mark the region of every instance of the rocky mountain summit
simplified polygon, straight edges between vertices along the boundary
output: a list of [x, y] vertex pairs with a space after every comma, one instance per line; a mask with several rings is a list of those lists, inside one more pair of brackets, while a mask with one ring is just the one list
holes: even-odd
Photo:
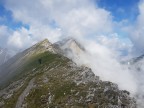
[[74, 40], [69, 40], [65, 42], [51, 44], [47, 39], [42, 41], [20, 53], [16, 55], [0, 67], [0, 108], [137, 108], [135, 99], [131, 97], [129, 92], [125, 90], [119, 90], [118, 85], [108, 81], [102, 81], [99, 77], [94, 74], [90, 68], [82, 66], [79, 66], [66, 56], [66, 52], [70, 53], [70, 52], [78, 54], [84, 51], [80, 44]]
[[58, 48], [62, 51], [62, 55], [68, 57], [68, 58], [73, 60], [74, 61], [78, 61], [80, 58], [80, 56], [86, 54], [84, 53], [88, 53], [87, 52], [83, 46], [78, 42], [76, 42], [78, 41], [72, 38], [67, 38], [69, 39], [65, 39], [61, 41], [55, 43], [54, 45], [59, 47]]

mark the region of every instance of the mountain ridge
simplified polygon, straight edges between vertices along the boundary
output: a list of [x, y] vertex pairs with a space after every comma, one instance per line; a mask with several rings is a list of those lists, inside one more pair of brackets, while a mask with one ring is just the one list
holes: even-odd
[[[106, 81], [101, 81], [99, 77], [94, 74], [90, 68], [82, 66], [79, 66], [70, 59], [65, 56], [63, 56], [64, 50], [61, 51], [60, 46], [56, 46], [45, 40], [40, 42], [20, 53], [7, 62], [3, 66], [8, 64], [7, 68], [2, 71], [6, 73], [8, 69], [8, 75], [5, 74], [5, 81], [8, 81], [5, 87], [1, 87], [0, 94], [0, 107], [5, 108], [41, 108], [48, 107], [53, 108], [51, 107], [70, 108], [82, 108], [84, 107], [89, 108], [93, 108], [97, 107], [104, 108], [102, 107], [110, 108], [115, 107], [120, 108], [125, 107], [136, 108], [136, 103], [135, 99], [131, 98], [128, 91], [123, 90], [119, 90], [118, 86], [112, 82]], [[12, 59], [12, 63], [7, 63], [11, 61]], [[1, 76], [0, 81], [2, 81]]]

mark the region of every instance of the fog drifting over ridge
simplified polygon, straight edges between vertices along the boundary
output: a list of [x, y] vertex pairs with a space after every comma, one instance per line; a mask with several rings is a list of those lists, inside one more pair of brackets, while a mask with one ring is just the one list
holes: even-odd
[[[114, 83], [118, 84], [120, 90], [126, 90], [130, 92], [132, 97], [133, 96], [136, 99], [138, 108], [143, 108], [144, 106], [143, 102], [144, 100], [143, 95], [144, 97], [144, 80], [143, 82], [144, 76], [144, 55], [139, 57], [139, 58], [130, 59], [127, 61], [121, 62], [121, 60], [119, 57], [118, 52], [100, 43], [96, 43], [95, 41], [81, 40], [76, 40], [79, 41], [82, 46], [83, 44], [86, 51], [82, 51], [74, 45], [71, 45], [72, 51], [74, 53], [67, 53], [68, 58], [69, 57], [80, 66], [83, 65], [91, 68], [95, 75], [100, 76], [100, 79], [104, 81], [110, 81]], [[67, 45], [67, 48], [69, 48], [69, 45]]]
[[[130, 92], [132, 97], [136, 97], [134, 98], [136, 99], [138, 108], [143, 108], [144, 106], [143, 102], [144, 100], [143, 95], [144, 97], [144, 80], [143, 82], [144, 76], [144, 58], [139, 59], [137, 62], [133, 61], [135, 59], [130, 59], [129, 61], [125, 61], [125, 63], [122, 63], [118, 57], [117, 52], [101, 44], [93, 42], [94, 41], [81, 40], [81, 45], [84, 45], [85, 51], [82, 51], [77, 48], [77, 45], [72, 44], [71, 47], [72, 53], [70, 50], [69, 54], [67, 51], [67, 56], [71, 58], [74, 62], [81, 66], [83, 65], [91, 68], [94, 73], [96, 76], [100, 76], [100, 79], [104, 81], [110, 81], [117, 84], [120, 90], [126, 90]], [[65, 46], [66, 48], [70, 48], [69, 45]]]
[[[107, 47], [106, 46], [99, 43], [97, 43], [93, 41], [82, 40], [78, 40], [85, 49], [87, 51], [82, 51], [77, 48], [77, 46], [73, 45], [70, 46], [73, 47], [73, 53], [68, 53], [68, 57], [69, 57], [75, 62], [79, 65], [84, 65], [91, 68], [95, 74], [96, 75], [101, 77], [99, 78], [106, 81], [110, 81], [114, 82], [119, 85], [120, 90], [121, 89], [130, 91], [134, 95], [137, 89], [136, 79], [135, 78], [129, 69], [127, 64], [121, 64], [118, 55], [119, 57], [118, 52], [114, 51], [114, 50]], [[69, 46], [66, 47], [69, 48]]]

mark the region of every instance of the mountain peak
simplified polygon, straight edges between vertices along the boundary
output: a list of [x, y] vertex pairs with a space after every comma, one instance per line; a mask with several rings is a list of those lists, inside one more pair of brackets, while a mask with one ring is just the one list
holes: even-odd
[[26, 55], [33, 55], [34, 53], [34, 55], [45, 52], [50, 51], [48, 52], [56, 53], [54, 48], [52, 44], [52, 43], [49, 42], [48, 39], [45, 39], [37, 43], [31, 47], [25, 50], [24, 53]]
[[64, 39], [61, 41], [55, 43], [54, 45], [58, 46], [61, 50], [63, 54], [64, 55], [69, 58], [72, 59], [73, 57], [78, 58], [79, 58], [80, 55], [85, 53], [86, 52], [85, 48], [80, 44], [82, 43], [79, 43], [79, 41], [73, 38], [67, 38], [65, 39]]
[[46, 47], [50, 45], [52, 45], [49, 41], [48, 39], [45, 39], [41, 41], [34, 45], [37, 46], [42, 46]]
[[47, 38], [43, 40], [38, 43], [50, 43], [48, 39]]

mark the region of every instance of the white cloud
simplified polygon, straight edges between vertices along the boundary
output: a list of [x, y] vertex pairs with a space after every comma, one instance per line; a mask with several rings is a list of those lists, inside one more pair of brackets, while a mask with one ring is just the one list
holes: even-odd
[[143, 54], [144, 52], [144, 46], [143, 48], [144, 44], [144, 0], [142, 0], [139, 4], [139, 14], [136, 21], [135, 25], [133, 25], [129, 28], [130, 38], [132, 41], [134, 45], [135, 51], [136, 52], [138, 53], [136, 54]]
[[109, 48], [116, 53], [118, 53], [116, 55], [122, 56], [122, 57], [127, 55], [132, 52], [131, 51], [131, 50], [133, 46], [132, 45], [132, 44], [128, 38], [119, 39], [121, 38], [119, 38], [120, 36], [116, 33], [112, 33], [114, 34], [110, 34], [109, 36], [103, 36], [103, 35], [96, 38], [97, 42], [103, 45], [103, 46], [107, 46], [105, 47]]
[[8, 26], [1, 25], [0, 28], [0, 39], [2, 39], [4, 37], [9, 35], [9, 32], [7, 31], [9, 31], [7, 27]]
[[9, 36], [12, 32], [8, 27], [4, 25], [0, 25], [0, 46], [4, 48], [8, 47], [6, 45], [7, 40]]
[[48, 26], [43, 25], [41, 26], [31, 26], [29, 30], [31, 32], [32, 36], [33, 39], [37, 41], [44, 40], [42, 39], [48, 38], [51, 42], [55, 42], [59, 40], [59, 39], [62, 35], [62, 32], [60, 28], [56, 28], [54, 29]]
[[[68, 32], [68, 34], [70, 34], [76, 36], [87, 36], [95, 34], [101, 32], [101, 33], [106, 32], [110, 32], [112, 29], [112, 25], [111, 18], [110, 14], [106, 11], [102, 9], [86, 8], [88, 9], [81, 8], [79, 9], [74, 9], [72, 10], [68, 13], [63, 15], [63, 16], [57, 17], [57, 19], [56, 19], [59, 23], [60, 26]], [[64, 15], [66, 17], [63, 17]]]
[[41, 22], [45, 22], [46, 23], [48, 19], [47, 16], [48, 16], [46, 11], [43, 7], [43, 6], [40, 1], [41, 0], [29, 0], [31, 1], [27, 0], [18, 0], [20, 1], [14, 0], [7, 0], [5, 1], [6, 7], [8, 10], [12, 11], [14, 19], [17, 21], [20, 21], [27, 24], [39, 24], [39, 22], [39, 20], [41, 24]]
[[8, 41], [7, 43], [10, 48], [16, 50], [17, 49], [21, 49], [26, 47], [32, 45], [33, 41], [30, 36], [29, 33], [30, 32], [26, 29], [24, 28], [20, 28], [22, 29], [17, 30], [12, 33], [13, 34], [9, 36]]
[[[108, 33], [112, 31], [113, 27], [112, 18], [111, 13], [103, 9], [96, 7], [92, 1], [86, 0], [72, 0], [74, 1], [68, 0], [61, 0], [63, 1], [57, 0], [30, 0], [32, 1], [26, 0], [18, 0], [20, 1], [15, 0], [11, 1], [12, 0], [6, 0], [6, 7], [7, 9], [12, 11], [15, 20], [20, 21], [26, 24], [30, 25], [31, 29], [35, 28], [41, 26], [39, 27], [45, 28], [53, 26], [52, 22], [55, 22], [58, 27], [62, 30], [62, 35], [71, 35], [76, 37], [85, 36], [90, 36], [97, 33]], [[45, 34], [45, 29], [44, 32]], [[47, 37], [50, 38], [52, 37]]]
[[23, 49], [25, 49], [31, 46], [37, 42], [46, 38], [48, 38], [51, 42], [55, 42], [58, 41], [58, 37], [62, 36], [61, 35], [61, 30], [59, 29], [52, 29], [48, 27], [42, 26], [38, 26], [40, 27], [30, 27], [30, 29], [27, 29], [23, 27], [18, 29], [18, 30], [15, 31], [10, 34], [9, 35], [7, 44], [9, 48], [15, 50], [15, 51]]
[[[83, 44], [87, 52], [84, 53], [79, 51], [78, 56], [77, 53], [72, 56], [70, 54], [70, 57], [72, 57], [73, 61], [80, 65], [85, 65], [91, 68], [95, 74], [96, 75], [101, 77], [99, 78], [106, 81], [110, 81], [114, 82], [119, 85], [119, 88], [122, 89], [130, 91], [133, 94], [135, 94], [137, 90], [137, 85], [135, 76], [134, 76], [128, 68], [127, 65], [122, 65], [118, 59], [117, 59], [119, 55], [119, 51], [114, 50], [111, 46], [106, 46], [111, 44], [107, 44], [107, 42], [109, 42], [116, 41], [112, 39], [112, 40], [107, 38], [107, 39], [104, 37], [100, 37], [102, 38], [98, 40], [100, 41], [96, 43], [95, 40], [88, 40], [84, 39], [82, 42], [81, 40], [82, 46]], [[115, 46], [115, 48], [120, 48], [116, 46]]]

